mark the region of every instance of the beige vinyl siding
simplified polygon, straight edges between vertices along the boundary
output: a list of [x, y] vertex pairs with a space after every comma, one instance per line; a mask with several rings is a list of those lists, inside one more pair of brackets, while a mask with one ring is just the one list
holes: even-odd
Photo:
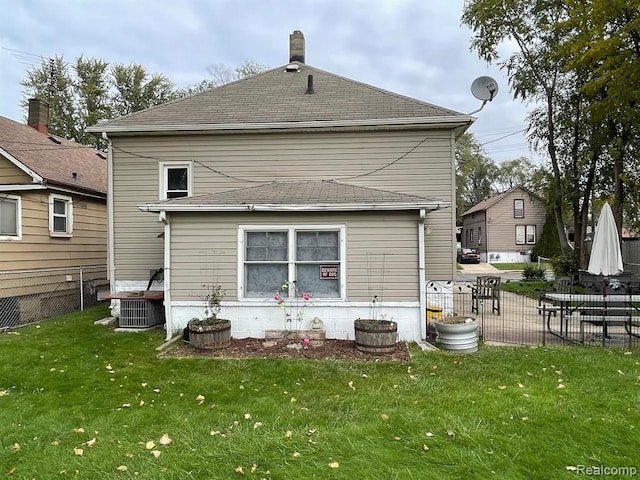
[[[487, 211], [487, 248], [493, 252], [513, 252], [530, 250], [533, 245], [529, 244], [516, 244], [515, 225], [536, 225], [536, 241], [539, 240], [545, 221], [545, 208], [543, 203], [532, 197], [526, 192], [518, 189], [510, 193], [490, 207]], [[514, 199], [524, 199], [524, 218], [514, 218]]]
[[173, 301], [201, 299], [204, 283], [219, 283], [226, 289], [228, 300], [237, 300], [236, 290], [238, 270], [237, 239], [239, 225], [284, 225], [289, 226], [314, 225], [346, 225], [347, 299], [351, 301], [370, 301], [374, 294], [382, 301], [418, 301], [418, 290], [417, 212], [389, 212], [360, 214], [293, 214], [281, 215], [253, 213], [215, 215], [211, 214], [169, 214], [171, 226], [171, 292]]
[[[162, 240], [156, 237], [164, 231], [155, 214], [139, 212], [137, 204], [158, 200], [159, 163], [170, 161], [192, 161], [194, 166], [194, 195], [245, 187], [257, 182], [327, 179], [335, 179], [356, 185], [407, 193], [455, 203], [452, 171], [453, 137], [450, 130], [425, 131], [301, 133], [289, 133], [129, 137], [113, 138], [114, 224], [116, 280], [136, 280], [148, 278], [149, 270], [163, 265]], [[437, 279], [452, 279], [453, 231], [454, 207], [427, 214], [429, 233], [426, 237], [427, 277]]]
[[90, 265], [106, 265], [107, 258], [106, 213], [106, 203], [73, 195], [73, 234], [71, 238], [57, 238], [49, 236], [49, 192], [39, 191], [35, 192], [18, 192], [21, 198], [22, 240], [0, 241], [0, 271], [22, 270]]
[[[465, 221], [463, 231], [462, 233], [463, 237], [461, 242], [463, 247], [478, 249], [485, 252], [487, 247], [485, 213], [484, 211], [472, 213]], [[482, 228], [482, 243], [480, 244], [478, 240], [478, 229]], [[468, 240], [468, 232], [469, 230], [473, 231], [473, 241]]]
[[4, 157], [0, 156], [0, 185], [15, 184], [27, 184], [31, 183], [32, 178], [7, 160]]

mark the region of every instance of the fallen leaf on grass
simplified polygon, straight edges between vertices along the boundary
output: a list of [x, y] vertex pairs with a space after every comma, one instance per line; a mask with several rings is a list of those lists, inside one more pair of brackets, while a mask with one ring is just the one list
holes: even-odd
[[75, 428], [72, 430], [76, 433], [84, 433], [84, 429], [80, 427], [81, 428]]
[[161, 454], [162, 453], [158, 450], [152, 450], [150, 453], [156, 458], [158, 458]]
[[294, 452], [293, 452], [292, 456], [298, 458], [296, 457], [300, 457], [300, 453], [296, 451]]
[[83, 456], [83, 449], [75, 447], [73, 450], [75, 455], [78, 456]]
[[171, 440], [167, 433], [166, 433], [161, 437], [160, 442], [160, 444], [163, 445], [168, 445], [172, 443], [172, 438]]
[[244, 472], [242, 466], [237, 466], [239, 467], [236, 467], [234, 471], [239, 474], [244, 474]]
[[556, 387], [559, 389], [565, 388], [565, 385], [564, 384], [560, 384]]
[[0, 397], [6, 396], [9, 395], [10, 391], [8, 390], [0, 390]]
[[155, 448], [155, 443], [152, 441], [147, 441], [145, 445], [146, 449], [151, 450], [151, 449]]
[[380, 415], [381, 419], [385, 421], [389, 419], [389, 416], [387, 414], [383, 413]]
[[435, 435], [431, 432], [427, 432], [426, 435], [426, 436], [430, 438], [434, 436]]
[[429, 449], [429, 447], [425, 444], [423, 444], [423, 451], [428, 451]]
[[348, 384], [349, 388], [352, 388], [350, 389], [355, 390], [355, 386], [353, 385], [353, 381], [350, 381]]
[[497, 387], [501, 390], [503, 390], [507, 388], [507, 386], [505, 385], [501, 385]]
[[285, 437], [287, 438], [291, 438], [293, 435], [292, 431], [288, 431], [285, 433]]
[[196, 397], [196, 401], [200, 404], [201, 404], [205, 401], [205, 397], [201, 395], [199, 395]]
[[128, 470], [128, 467], [124, 465], [123, 465], [116, 467], [116, 470], [124, 472]]
[[334, 461], [334, 462], [329, 463], [328, 466], [331, 468], [339, 468], [339, 463]]
[[617, 370], [617, 373], [621, 374], [619, 375], [624, 375], [624, 374], [621, 370]]
[[262, 422], [256, 422], [253, 427], [255, 429], [256, 429], [262, 426]]
[[96, 438], [94, 438], [86, 442], [86, 444], [88, 447], [92, 447], [94, 446], [96, 442]]
[[244, 418], [248, 420], [249, 419], [251, 419], [251, 414], [249, 413], [245, 413], [244, 416]]
[[19, 443], [14, 443], [11, 448], [12, 452], [15, 452], [13, 453], [20, 451], [21, 447]]

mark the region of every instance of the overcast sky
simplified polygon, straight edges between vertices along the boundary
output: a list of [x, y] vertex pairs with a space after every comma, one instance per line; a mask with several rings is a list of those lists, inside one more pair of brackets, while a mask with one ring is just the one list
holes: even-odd
[[60, 55], [70, 62], [80, 55], [99, 58], [111, 63], [140, 63], [151, 72], [164, 74], [180, 88], [194, 84], [208, 76], [207, 67], [218, 63], [234, 68], [249, 60], [272, 68], [288, 63], [289, 34], [296, 30], [304, 32], [306, 48], [306, 63], [323, 70], [464, 113], [471, 113], [482, 104], [470, 94], [470, 86], [475, 77], [487, 75], [497, 79], [500, 89], [498, 96], [479, 113], [471, 130], [485, 146], [487, 153], [497, 162], [524, 156], [535, 157], [529, 152], [524, 133], [508, 135], [525, 129], [526, 106], [512, 99], [504, 73], [495, 65], [488, 66], [469, 50], [471, 32], [460, 24], [464, 0], [85, 0], [0, 0], [0, 115], [21, 122], [26, 116], [19, 106], [22, 95], [20, 83], [30, 66], [39, 63], [38, 58]]

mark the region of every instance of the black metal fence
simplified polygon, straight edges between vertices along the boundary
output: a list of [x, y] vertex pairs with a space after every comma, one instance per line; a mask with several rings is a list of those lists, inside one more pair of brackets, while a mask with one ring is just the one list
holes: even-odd
[[106, 265], [80, 267], [26, 270], [18, 271], [8, 271], [0, 272], [0, 330], [37, 322], [44, 319], [75, 311], [79, 311], [97, 304], [99, 300], [99, 292], [108, 289], [107, 270]]
[[432, 323], [438, 316], [455, 315], [474, 317], [479, 323], [480, 341], [490, 344], [536, 345], [570, 344], [628, 348], [640, 347], [640, 312], [631, 308], [627, 309], [626, 314], [615, 317], [605, 309], [584, 311], [579, 309], [569, 312], [561, 312], [557, 309], [547, 309], [540, 299], [500, 290], [497, 299], [475, 298], [472, 290], [475, 284], [465, 283], [454, 283], [444, 287], [427, 289], [428, 316], [430, 320], [427, 328], [430, 340], [435, 340], [435, 330]]

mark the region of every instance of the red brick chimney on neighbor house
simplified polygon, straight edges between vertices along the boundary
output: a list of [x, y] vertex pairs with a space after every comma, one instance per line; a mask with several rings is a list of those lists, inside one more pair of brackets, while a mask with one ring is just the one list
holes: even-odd
[[48, 135], [49, 108], [49, 104], [39, 99], [33, 98], [28, 100], [28, 125], [40, 132]]

